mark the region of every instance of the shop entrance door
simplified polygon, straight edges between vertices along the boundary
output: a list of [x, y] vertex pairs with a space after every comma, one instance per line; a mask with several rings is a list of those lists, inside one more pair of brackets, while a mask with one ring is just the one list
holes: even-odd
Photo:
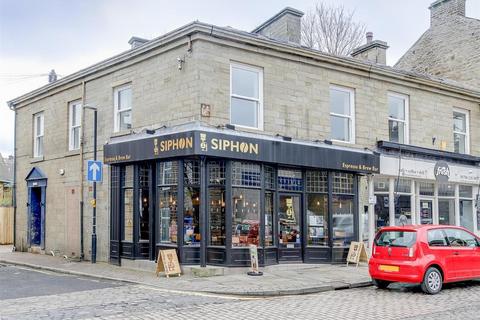
[[433, 224], [433, 200], [431, 199], [420, 199], [420, 211], [419, 209], [420, 217], [420, 224]]
[[279, 251], [278, 258], [280, 262], [293, 261], [302, 261], [303, 257], [302, 242], [302, 236], [301, 232], [302, 228], [302, 196], [297, 194], [286, 194], [282, 193], [279, 195], [278, 210], [278, 225]]

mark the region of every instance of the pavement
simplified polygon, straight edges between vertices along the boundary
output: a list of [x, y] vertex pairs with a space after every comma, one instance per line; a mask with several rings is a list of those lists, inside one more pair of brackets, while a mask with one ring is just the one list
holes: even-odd
[[68, 274], [140, 285], [146, 285], [174, 292], [200, 292], [214, 294], [240, 296], [260, 296], [265, 297], [307, 294], [334, 290], [364, 287], [371, 285], [371, 280], [368, 274], [368, 267], [364, 264], [357, 267], [353, 266], [324, 264], [320, 265], [304, 264], [282, 264], [259, 269], [265, 274], [261, 276], [249, 276], [241, 269], [225, 275], [205, 278], [198, 278], [188, 274], [177, 277], [166, 278], [162, 276], [158, 277], [152, 268], [151, 272], [130, 269], [101, 262], [94, 264], [87, 261], [78, 262], [48, 255], [19, 252], [11, 252], [11, 246], [0, 246], [0, 263]]

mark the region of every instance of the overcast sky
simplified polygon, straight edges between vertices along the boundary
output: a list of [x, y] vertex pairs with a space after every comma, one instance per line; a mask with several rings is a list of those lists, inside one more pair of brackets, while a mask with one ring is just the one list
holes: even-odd
[[[13, 112], [8, 109], [6, 102], [47, 83], [47, 73], [54, 68], [58, 74], [64, 76], [121, 52], [129, 49], [128, 40], [132, 35], [151, 39], [190, 22], [196, 20], [221, 26], [229, 26], [243, 30], [250, 31], [285, 7], [289, 6], [307, 12], [319, 1], [335, 4], [343, 4], [347, 9], [355, 10], [356, 19], [366, 24], [368, 31], [374, 32], [374, 38], [388, 42], [387, 63], [392, 66], [429, 26], [429, 12], [428, 7], [434, 0], [265, 0], [261, 1], [255, 0], [230, 1], [222, 0], [184, 0], [180, 1], [152, 0], [84, 0], [80, 1], [52, 0], [0, 0], [0, 153], [4, 155], [13, 154]], [[467, 16], [480, 19], [480, 0], [467, 0]]]

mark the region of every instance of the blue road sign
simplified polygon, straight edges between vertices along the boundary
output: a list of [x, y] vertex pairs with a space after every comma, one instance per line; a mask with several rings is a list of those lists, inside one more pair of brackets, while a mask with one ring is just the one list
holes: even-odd
[[102, 161], [98, 161], [88, 160], [87, 167], [87, 180], [91, 182], [101, 182], [102, 180], [102, 171], [103, 165]]

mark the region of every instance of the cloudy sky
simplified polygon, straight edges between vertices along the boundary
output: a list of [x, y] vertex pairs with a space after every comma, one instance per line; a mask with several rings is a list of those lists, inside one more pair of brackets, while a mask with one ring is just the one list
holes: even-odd
[[[58, 74], [64, 76], [118, 53], [130, 48], [127, 42], [131, 36], [153, 38], [192, 21], [196, 20], [221, 26], [229, 26], [243, 30], [250, 31], [286, 6], [290, 6], [306, 12], [312, 8], [317, 1], [333, 4], [342, 4], [347, 8], [355, 11], [356, 19], [366, 24], [368, 30], [374, 32], [374, 38], [387, 41], [389, 45], [387, 63], [391, 66], [429, 26], [429, 4], [434, 0], [265, 0], [261, 1], [255, 0], [230, 1], [222, 0], [187, 0], [177, 1], [155, 0], [84, 0], [80, 1], [54, 0], [0, 0], [0, 154], [7, 155], [13, 153], [13, 114], [6, 105], [7, 101], [47, 83], [47, 73], [54, 68]], [[480, 0], [467, 0], [467, 16], [480, 19]]]

